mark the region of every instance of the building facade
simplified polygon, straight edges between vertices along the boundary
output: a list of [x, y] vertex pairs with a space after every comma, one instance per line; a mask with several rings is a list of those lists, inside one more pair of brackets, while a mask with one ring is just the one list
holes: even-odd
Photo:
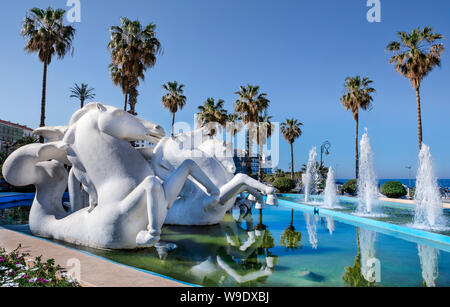
[[21, 138], [26, 137], [33, 136], [33, 129], [29, 128], [29, 127], [3, 120], [0, 119], [0, 152], [4, 151], [8, 152], [15, 142]]
[[[242, 173], [247, 174], [247, 155], [246, 157], [247, 151], [239, 149], [234, 149], [234, 155], [233, 159], [236, 167], [236, 173]], [[269, 174], [269, 175], [273, 173], [273, 170], [271, 161], [271, 157], [263, 154], [262, 157], [262, 169], [263, 173]], [[259, 159], [259, 155], [250, 157], [252, 164], [252, 174], [254, 175], [258, 173]]]

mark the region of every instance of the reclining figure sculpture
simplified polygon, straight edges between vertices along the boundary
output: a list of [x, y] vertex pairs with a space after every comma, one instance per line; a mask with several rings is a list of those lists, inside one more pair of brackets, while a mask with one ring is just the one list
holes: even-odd
[[[152, 246], [159, 241], [164, 222], [187, 225], [206, 225], [218, 223], [232, 206], [237, 194], [246, 190], [262, 202], [261, 192], [268, 195], [275, 202], [274, 190], [244, 175], [233, 175], [234, 169], [229, 160], [215, 158], [215, 151], [226, 147], [210, 139], [191, 150], [201, 154], [191, 156], [175, 151], [175, 144], [179, 145], [186, 135], [173, 138], [164, 138], [164, 131], [160, 126], [134, 116], [118, 108], [98, 103], [90, 103], [73, 115], [68, 127], [45, 127], [37, 129], [35, 133], [46, 137], [48, 142], [44, 144], [32, 144], [21, 147], [10, 155], [3, 165], [3, 175], [10, 184], [18, 186], [36, 185], [36, 193], [30, 213], [29, 222], [31, 232], [35, 235], [96, 248], [127, 249]], [[154, 150], [133, 148], [130, 141], [145, 140], [158, 144]], [[62, 204], [63, 194], [68, 186], [70, 197], [70, 207], [67, 211]], [[72, 166], [69, 174], [65, 166]]]

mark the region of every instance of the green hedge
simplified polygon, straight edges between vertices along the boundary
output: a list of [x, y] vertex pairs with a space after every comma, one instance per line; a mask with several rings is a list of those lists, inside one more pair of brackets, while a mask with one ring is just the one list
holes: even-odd
[[281, 178], [276, 178], [273, 184], [274, 187], [281, 193], [286, 193], [290, 191], [295, 188], [295, 183], [292, 179], [285, 177], [279, 177]]
[[407, 190], [403, 187], [402, 183], [397, 181], [388, 181], [390, 182], [386, 182], [381, 188], [380, 192], [384, 195], [390, 198], [399, 198], [404, 196], [407, 194]]
[[357, 181], [356, 179], [352, 179], [348, 181], [342, 186], [342, 191], [349, 194], [353, 196], [356, 196], [357, 194]]

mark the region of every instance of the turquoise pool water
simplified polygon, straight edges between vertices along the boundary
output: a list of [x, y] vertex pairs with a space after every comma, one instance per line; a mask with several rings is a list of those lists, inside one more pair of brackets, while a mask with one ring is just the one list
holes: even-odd
[[[388, 231], [381, 231], [361, 225], [352, 225], [341, 220], [324, 215], [315, 215], [299, 208], [292, 209], [284, 206], [266, 208], [261, 215], [256, 209], [249, 215], [242, 214], [237, 207], [218, 225], [207, 227], [194, 227], [164, 226], [162, 238], [163, 243], [160, 247], [129, 251], [99, 250], [77, 246], [75, 247], [108, 259], [137, 268], [147, 270], [187, 282], [207, 286], [420, 286], [424, 285], [424, 278], [429, 286], [450, 286], [450, 246], [411, 237], [406, 240]], [[26, 226], [5, 226], [22, 231], [28, 231]]]
[[[382, 201], [377, 201], [374, 207], [374, 211], [376, 211], [377, 215], [372, 217], [366, 216], [366, 218], [374, 219], [375, 220], [409, 227], [413, 224], [414, 218], [414, 206], [411, 204], [393, 203]], [[323, 197], [314, 195], [310, 197], [310, 202], [305, 203], [303, 194], [280, 194], [278, 198], [300, 204], [303, 204], [320, 208], [323, 201]], [[353, 214], [357, 208], [357, 199], [350, 197], [339, 197], [339, 208], [332, 210], [339, 212], [350, 214]], [[445, 235], [450, 236], [450, 215], [450, 210], [446, 209], [444, 211], [445, 220], [449, 222], [449, 224], [444, 228], [440, 230], [433, 230], [433, 232]]]

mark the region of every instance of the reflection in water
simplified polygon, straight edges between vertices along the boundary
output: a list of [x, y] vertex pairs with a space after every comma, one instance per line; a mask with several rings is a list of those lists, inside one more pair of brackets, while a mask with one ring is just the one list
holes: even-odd
[[[371, 287], [375, 286], [375, 280], [372, 281], [373, 277], [368, 279], [364, 276], [362, 272], [362, 249], [365, 249], [364, 254], [366, 255], [364, 256], [367, 260], [367, 255], [375, 254], [375, 251], [373, 247], [373, 252], [369, 251], [370, 247], [374, 245], [376, 237], [368, 233], [363, 234], [361, 238], [360, 234], [359, 234], [362, 229], [357, 228], [357, 233], [356, 237], [357, 241], [357, 255], [355, 259], [353, 267], [349, 266], [345, 268], [345, 272], [342, 278], [347, 286], [356, 287]], [[361, 245], [360, 239], [366, 242]], [[366, 277], [368, 273], [366, 270]], [[363, 231], [368, 231], [367, 229]]]
[[305, 212], [304, 215], [306, 221], [308, 234], [309, 238], [309, 241], [313, 249], [317, 249], [318, 247], [317, 227], [317, 224], [319, 220], [319, 216], [317, 215], [312, 216], [311, 214]]
[[327, 225], [327, 229], [329, 230], [329, 234], [332, 235], [333, 235], [333, 233], [335, 229], [335, 224], [334, 220], [330, 217], [326, 217]]
[[375, 256], [375, 250], [376, 232], [366, 229], [362, 228], [359, 232], [360, 249], [361, 257], [361, 272], [365, 279], [370, 282], [375, 282], [379, 276], [379, 260]]
[[[197, 283], [204, 285], [222, 285], [231, 279], [237, 284], [249, 286], [258, 286], [265, 283], [268, 276], [271, 276], [277, 263], [277, 256], [270, 253], [270, 248], [275, 246], [274, 240], [266, 225], [262, 224], [262, 213], [260, 210], [259, 223], [253, 228], [253, 219], [250, 213], [241, 214], [236, 221], [231, 214], [227, 214], [220, 226], [226, 239], [227, 245], [219, 247], [216, 252], [212, 251], [208, 257], [188, 270], [187, 274], [191, 276]], [[245, 230], [242, 227], [242, 223], [245, 219], [247, 226]]]
[[418, 253], [422, 270], [422, 274], [423, 282], [424, 286], [429, 287], [434, 287], [436, 286], [435, 282], [438, 276], [438, 262], [439, 250], [436, 249], [429, 246], [418, 244]]
[[285, 247], [288, 251], [289, 249], [294, 250], [300, 247], [301, 247], [301, 240], [302, 236], [301, 232], [299, 232], [295, 231], [295, 228], [293, 224], [293, 214], [294, 212], [292, 208], [291, 211], [291, 218], [289, 226], [286, 228], [281, 236], [280, 240], [280, 244]]

